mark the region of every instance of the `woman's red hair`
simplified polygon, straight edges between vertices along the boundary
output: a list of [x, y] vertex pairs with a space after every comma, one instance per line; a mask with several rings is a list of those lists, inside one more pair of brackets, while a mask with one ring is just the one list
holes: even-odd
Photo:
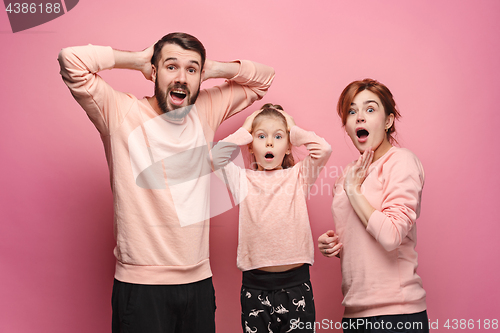
[[[342, 121], [342, 126], [346, 125], [347, 118], [352, 102], [357, 94], [364, 90], [368, 90], [375, 94], [379, 98], [383, 105], [387, 117], [392, 113], [396, 121], [401, 116], [397, 108], [392, 94], [388, 88], [383, 84], [373, 79], [366, 78], [366, 79], [351, 82], [343, 91], [340, 96], [337, 106], [337, 111]], [[394, 122], [387, 132], [387, 138], [391, 144], [398, 141], [391, 135], [396, 132], [395, 126], [395, 120]]]

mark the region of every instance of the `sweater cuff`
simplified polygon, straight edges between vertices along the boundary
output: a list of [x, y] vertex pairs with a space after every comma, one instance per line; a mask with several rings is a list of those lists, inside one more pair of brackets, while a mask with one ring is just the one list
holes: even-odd
[[115, 65], [114, 53], [112, 48], [108, 46], [93, 46], [92, 44], [92, 48], [95, 55], [94, 59], [98, 59], [97, 60], [98, 69], [97, 72], [103, 70], [108, 69], [112, 69]]
[[[228, 80], [234, 81], [240, 83], [244, 83], [248, 80], [245, 79], [245, 68], [243, 67], [249, 66], [247, 65], [245, 66], [244, 63], [249, 62], [251, 62], [250, 61], [235, 59], [237, 60], [229, 61], [232, 63], [238, 63], [240, 64], [238, 73], [236, 75], [229, 79]], [[249, 72], [248, 68], [247, 70], [246, 68], [246, 72]]]
[[401, 239], [398, 230], [393, 227], [389, 220], [390, 218], [383, 213], [376, 210], [371, 215], [366, 229], [368, 233], [372, 235], [376, 240], [387, 252], [392, 251], [396, 249], [401, 243]]
[[233, 81], [241, 85], [251, 86], [256, 84], [258, 81], [257, 72], [257, 68], [256, 64], [251, 61], [247, 60], [235, 60], [231, 62], [236, 62], [240, 63], [239, 71], [234, 77], [228, 80]]
[[378, 210], [375, 210], [371, 215], [368, 221], [367, 227], [366, 228], [367, 232], [373, 236], [376, 240], [378, 240], [382, 227], [384, 221], [387, 217], [385, 214]]

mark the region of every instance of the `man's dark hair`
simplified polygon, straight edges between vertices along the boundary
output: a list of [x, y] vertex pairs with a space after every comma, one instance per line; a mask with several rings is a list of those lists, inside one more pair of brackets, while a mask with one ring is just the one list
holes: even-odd
[[151, 64], [158, 68], [158, 63], [160, 59], [161, 51], [165, 44], [173, 44], [177, 45], [186, 50], [191, 50], [197, 52], [201, 57], [201, 62], [200, 66], [202, 71], [204, 65], [206, 56], [206, 52], [204, 47], [202, 43], [195, 37], [191, 35], [184, 33], [179, 32], [175, 32], [166, 35], [155, 44], [154, 48], [154, 52], [151, 60]]

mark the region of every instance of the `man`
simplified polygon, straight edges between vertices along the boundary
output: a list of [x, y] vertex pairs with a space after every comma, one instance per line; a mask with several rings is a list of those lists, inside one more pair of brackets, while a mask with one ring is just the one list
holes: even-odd
[[[184, 33], [172, 33], [165, 36], [154, 45], [140, 52], [124, 52], [105, 47], [91, 45], [64, 49], [58, 54], [63, 80], [101, 134], [109, 168], [115, 208], [114, 229], [117, 243], [114, 252], [117, 259], [112, 301], [113, 309], [112, 332], [215, 332], [215, 299], [209, 261], [209, 195], [206, 163], [208, 148], [219, 125], [226, 119], [247, 107], [265, 95], [274, 77], [273, 68], [249, 61], [221, 62], [206, 60], [204, 47], [196, 38]], [[138, 70], [155, 83], [155, 96], [142, 99], [112, 89], [97, 73], [103, 69], [124, 68]], [[201, 82], [211, 78], [226, 78], [226, 82], [213, 88], [200, 90]]]

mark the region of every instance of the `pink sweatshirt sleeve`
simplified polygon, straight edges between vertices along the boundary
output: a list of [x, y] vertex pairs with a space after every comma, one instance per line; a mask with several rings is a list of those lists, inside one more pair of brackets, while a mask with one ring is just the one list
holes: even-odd
[[243, 128], [239, 128], [236, 132], [230, 135], [216, 144], [210, 151], [209, 154], [213, 171], [223, 168], [229, 163], [234, 151], [239, 147], [237, 146], [245, 145], [252, 142], [252, 136], [247, 130]]
[[262, 99], [271, 85], [275, 75], [273, 68], [257, 63], [246, 60], [239, 60], [240, 66], [239, 73], [231, 79], [227, 80], [224, 84], [200, 91], [199, 103], [203, 103], [201, 110], [205, 110], [207, 121], [214, 132], [222, 122], [237, 113], [241, 111], [256, 101]]
[[388, 251], [392, 251], [400, 245], [411, 229], [420, 212], [420, 203], [422, 190], [424, 182], [424, 173], [422, 165], [416, 156], [408, 150], [401, 150], [398, 154], [393, 156], [388, 162], [384, 164], [383, 174], [384, 180], [383, 198], [381, 209], [373, 212], [368, 221], [367, 231]]
[[235, 132], [222, 140], [220, 141], [225, 142], [233, 143], [239, 146], [242, 146], [250, 143], [254, 140], [253, 139], [252, 135], [245, 129], [241, 127]]
[[252, 142], [252, 136], [245, 128], [239, 128], [236, 132], [230, 135], [216, 144], [209, 153], [212, 169], [218, 178], [221, 179], [233, 195], [236, 203], [240, 203], [242, 199], [246, 197], [247, 191], [246, 186], [241, 186], [240, 181], [240, 174], [242, 171], [238, 166], [231, 162], [233, 157], [237, 157], [232, 154], [237, 150], [239, 145], [244, 145]]
[[115, 63], [112, 47], [108, 47], [88, 45], [88, 46], [69, 47], [61, 50], [58, 57], [60, 65], [62, 78], [76, 100], [82, 107], [86, 111], [88, 116], [102, 135], [109, 135], [120, 125], [135, 100], [132, 96], [116, 91], [103, 80], [97, 73], [100, 71], [113, 68]]
[[301, 174], [304, 182], [310, 186], [316, 181], [322, 169], [326, 164], [332, 152], [331, 146], [322, 138], [318, 136], [313, 132], [304, 130], [297, 126], [293, 126], [290, 131], [290, 142], [295, 146], [305, 145], [309, 152], [309, 155], [302, 161]]

